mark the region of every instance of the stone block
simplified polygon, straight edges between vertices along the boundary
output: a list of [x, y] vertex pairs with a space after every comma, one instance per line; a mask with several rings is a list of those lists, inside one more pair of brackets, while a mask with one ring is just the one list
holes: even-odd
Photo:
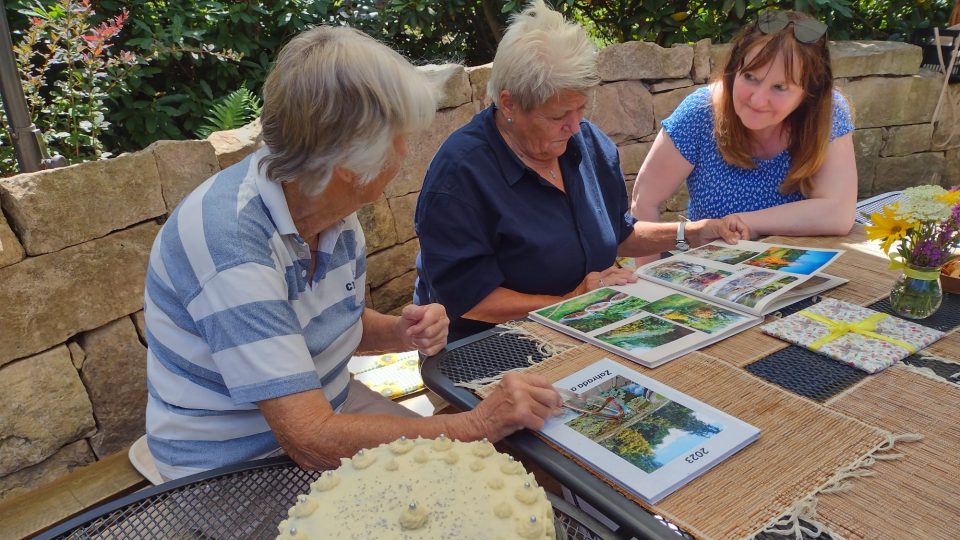
[[711, 44], [709, 53], [710, 59], [710, 65], [711, 73], [721, 73], [725, 66], [729, 58], [729, 55], [732, 49], [732, 44], [728, 43], [720, 44]]
[[467, 104], [456, 108], [444, 110], [438, 112], [432, 126], [422, 133], [409, 136], [407, 140], [407, 155], [398, 173], [397, 177], [388, 184], [385, 190], [386, 198], [392, 198], [397, 196], [419, 191], [429, 164], [437, 150], [450, 134], [466, 124], [475, 114], [473, 104]]
[[932, 150], [936, 151], [960, 148], [960, 84], [952, 84], [947, 88], [932, 136]]
[[873, 75], [913, 75], [918, 74], [922, 58], [922, 49], [917, 46], [905, 43], [892, 41], [839, 41], [830, 43], [830, 51], [832, 72], [835, 78], [849, 78]]
[[908, 187], [926, 184], [937, 184], [943, 177], [945, 161], [944, 152], [927, 152], [898, 157], [879, 157], [873, 189], [876, 194], [894, 190], [901, 190]]
[[0, 435], [0, 477], [42, 462], [54, 454], [65, 445], [91, 435], [95, 428], [91, 402], [72, 362], [67, 347], [61, 345], [42, 353], [5, 366], [0, 371]]
[[654, 94], [685, 87], [692, 86], [694, 83], [692, 79], [688, 78], [681, 79], [667, 79], [653, 82], [649, 84], [649, 91]]
[[492, 63], [479, 66], [467, 67], [466, 72], [470, 83], [472, 95], [472, 100], [474, 103], [476, 112], [492, 104], [492, 97], [487, 95], [487, 87], [492, 71]]
[[374, 308], [373, 304], [371, 288], [368, 283], [365, 286], [365, 294], [364, 299], [365, 307], [373, 309]]
[[945, 187], [951, 187], [960, 186], [960, 148], [956, 148], [945, 151], [944, 174], [941, 185]]
[[411, 271], [391, 280], [372, 291], [374, 309], [382, 313], [388, 313], [398, 309], [402, 309], [406, 305], [412, 303], [412, 296], [417, 275], [417, 271]]
[[155, 157], [167, 213], [171, 212], [182, 199], [201, 183], [220, 170], [219, 163], [213, 145], [207, 140], [192, 140], [188, 141], [158, 141], [148, 146], [147, 150], [152, 151]]
[[74, 366], [78, 371], [82, 369], [84, 362], [86, 358], [86, 354], [82, 347], [76, 341], [69, 341], [67, 345], [71, 358], [71, 360]]
[[107, 235], [112, 232], [165, 214], [166, 210], [161, 193], [161, 186], [156, 161], [152, 152], [143, 151], [131, 154], [124, 154], [114, 159], [89, 162], [62, 168], [18, 175], [0, 182], [0, 196], [3, 206], [27, 253], [34, 256], [49, 253]]
[[705, 85], [697, 85], [653, 95], [653, 107], [655, 122], [655, 131], [659, 131], [661, 121], [669, 116], [685, 98], [696, 90]]
[[669, 48], [663, 48], [654, 43], [634, 41], [625, 43], [609, 45], [600, 51], [598, 57], [598, 71], [602, 81], [607, 82], [630, 80], [684, 78], [690, 76], [695, 48], [689, 45], [681, 45]]
[[653, 100], [651, 95], [640, 81], [624, 81], [602, 85], [597, 88], [586, 116], [617, 143], [638, 139], [654, 132]]
[[858, 198], [865, 198], [874, 194], [873, 184], [880, 150], [883, 145], [883, 128], [872, 128], [870, 129], [856, 129], [853, 133], [853, 138], [858, 178]]
[[2, 211], [0, 211], [0, 268], [16, 263], [23, 259], [25, 255], [23, 248], [18, 239], [8, 224], [4, 216]]
[[694, 83], [699, 84], [706, 83], [710, 78], [712, 74], [711, 56], [712, 42], [709, 38], [705, 38], [698, 41], [694, 44], [693, 65], [691, 76]]
[[470, 80], [464, 67], [458, 64], [447, 64], [439, 65], [429, 64], [418, 68], [435, 86], [437, 93], [437, 109], [443, 109], [457, 107], [471, 101], [472, 97], [472, 89]]
[[415, 269], [416, 259], [419, 249], [419, 241], [415, 239], [381, 251], [368, 257], [367, 283], [375, 290], [385, 283], [410, 271]]
[[45, 460], [35, 465], [22, 469], [0, 478], [0, 501], [27, 493], [29, 491], [59, 479], [78, 467], [93, 463], [96, 459], [86, 440], [81, 439], [65, 446]]
[[89, 395], [97, 425], [97, 432], [90, 440], [91, 447], [99, 460], [120, 450], [133, 443], [144, 431], [147, 395], [146, 380], [146, 348], [141, 344], [132, 320], [128, 317], [124, 317], [83, 334], [79, 341], [87, 356], [80, 374]]
[[36, 353], [62, 343], [75, 334], [101, 326], [108, 322], [142, 309], [145, 272], [151, 245], [160, 228], [155, 222], [148, 223], [51, 254], [29, 258], [16, 265], [0, 269], [0, 356], [0, 366], [14, 359]]
[[652, 145], [651, 142], [639, 143], [623, 145], [618, 147], [621, 167], [625, 175], [635, 176], [643, 163]]
[[206, 140], [212, 144], [218, 160], [220, 171], [242, 160], [256, 149], [258, 145], [257, 140], [261, 132], [260, 120], [258, 119], [238, 129], [210, 133]]
[[356, 213], [365, 235], [367, 253], [370, 254], [397, 244], [397, 232], [387, 199], [382, 196], [377, 200], [363, 207]]
[[[689, 199], [689, 194], [686, 182], [682, 182], [677, 191], [662, 204], [661, 213], [671, 213], [676, 214], [685, 213]], [[677, 221], [676, 217], [673, 218], [668, 221]]]
[[419, 194], [418, 192], [392, 198], [388, 200], [393, 219], [396, 226], [398, 242], [405, 242], [417, 236], [414, 225], [414, 215]]
[[853, 107], [856, 128], [862, 128], [926, 123], [930, 122], [939, 93], [942, 80], [940, 76], [923, 72], [918, 75], [899, 77], [868, 77], [856, 80], [839, 79], [836, 82]]
[[903, 156], [920, 152], [925, 152], [931, 150], [931, 139], [934, 127], [930, 124], [913, 124], [915, 125], [895, 126], [885, 129], [884, 145], [880, 152], [880, 157]]

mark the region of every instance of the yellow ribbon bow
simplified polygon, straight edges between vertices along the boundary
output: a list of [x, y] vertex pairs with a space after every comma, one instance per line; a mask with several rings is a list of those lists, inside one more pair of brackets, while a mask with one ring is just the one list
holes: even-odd
[[902, 269], [903, 273], [909, 277], [920, 280], [929, 281], [938, 280], [940, 277], [940, 272], [939, 268], [929, 271], [922, 271], [911, 267], [904, 261], [900, 255], [896, 254], [887, 254], [891, 261], [888, 269], [895, 270]]
[[917, 348], [906, 342], [874, 332], [879, 322], [890, 316], [884, 313], [876, 313], [856, 323], [849, 323], [841, 321], [836, 321], [807, 310], [801, 310], [799, 314], [826, 325], [829, 331], [827, 335], [816, 340], [808, 346], [811, 350], [817, 351], [825, 344], [851, 332], [890, 343], [912, 353], [916, 352]]

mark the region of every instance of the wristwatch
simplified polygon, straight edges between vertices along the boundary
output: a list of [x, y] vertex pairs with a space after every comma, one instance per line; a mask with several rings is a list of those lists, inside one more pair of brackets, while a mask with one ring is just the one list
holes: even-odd
[[676, 240], [676, 250], [681, 252], [685, 252], [689, 250], [690, 246], [685, 239], [685, 224], [687, 221], [686, 217], [680, 214], [679, 219]]

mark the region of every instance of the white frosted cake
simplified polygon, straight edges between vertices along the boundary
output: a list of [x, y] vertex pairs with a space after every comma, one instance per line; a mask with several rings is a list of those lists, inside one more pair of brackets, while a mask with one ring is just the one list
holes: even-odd
[[350, 459], [342, 459], [339, 469], [324, 472], [312, 485], [309, 495], [300, 495], [288, 518], [280, 523], [278, 539], [348, 539], [551, 539], [555, 537], [552, 508], [543, 490], [519, 462], [499, 452], [487, 441], [464, 443], [441, 436], [436, 439], [400, 439], [373, 449], [363, 450]]

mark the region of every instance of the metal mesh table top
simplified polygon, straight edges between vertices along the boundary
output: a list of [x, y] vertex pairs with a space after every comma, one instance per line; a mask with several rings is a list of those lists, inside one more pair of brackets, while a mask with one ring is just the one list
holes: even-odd
[[[40, 535], [39, 539], [149, 539], [206, 540], [239, 538], [250, 539], [271, 539], [276, 537], [279, 524], [296, 501], [297, 495], [309, 492], [311, 484], [321, 472], [304, 470], [285, 457], [256, 461], [205, 473], [145, 490], [94, 509]], [[565, 540], [598, 540], [614, 537], [609, 529], [562, 500], [548, 493], [554, 509], [557, 538]]]

